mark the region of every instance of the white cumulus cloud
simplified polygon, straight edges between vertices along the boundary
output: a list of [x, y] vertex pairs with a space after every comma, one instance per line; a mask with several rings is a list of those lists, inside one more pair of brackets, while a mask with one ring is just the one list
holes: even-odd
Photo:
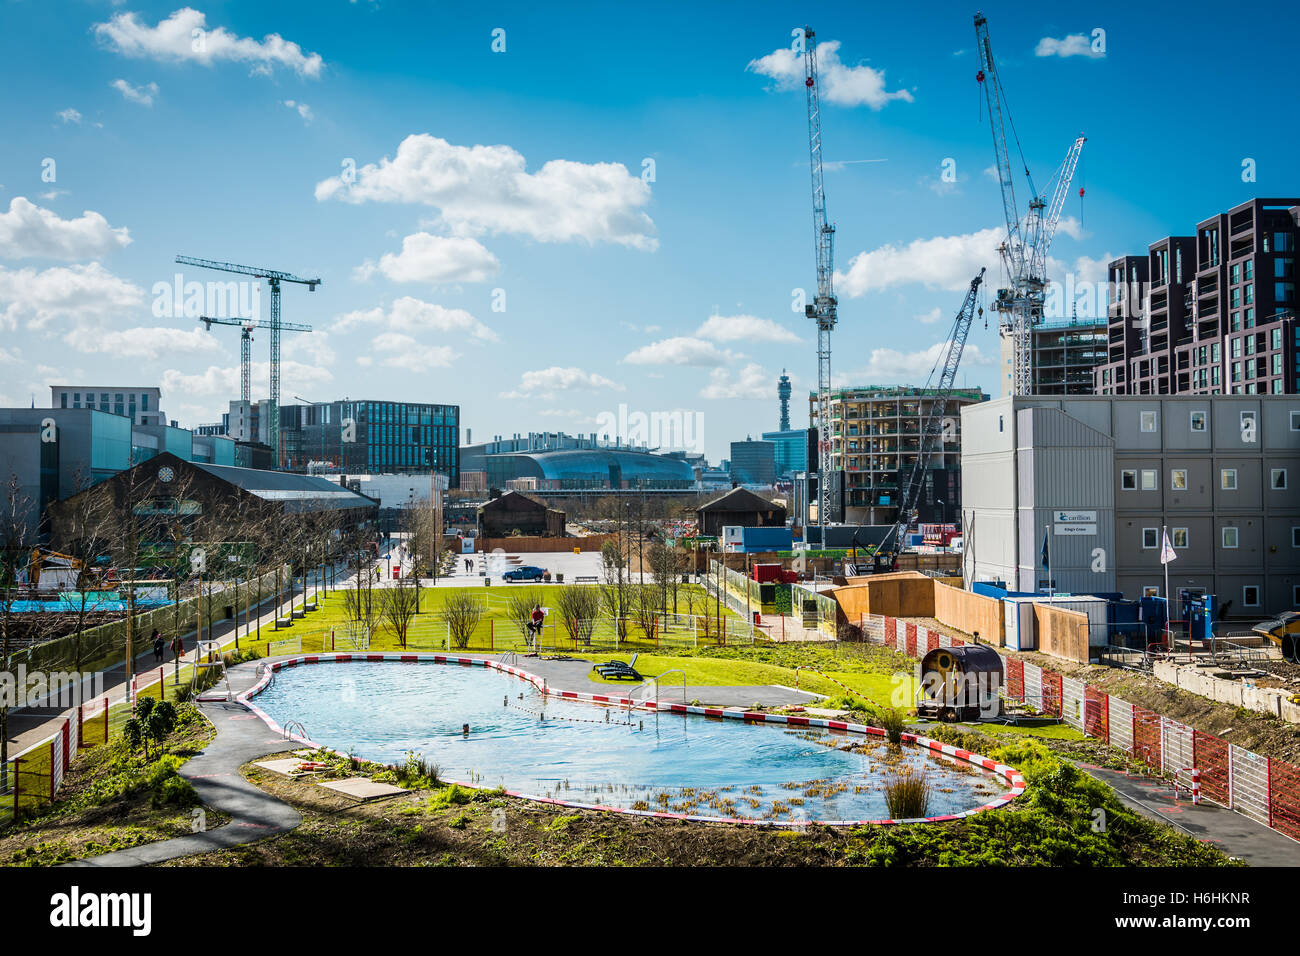
[[319, 53], [306, 54], [298, 44], [284, 39], [277, 33], [269, 33], [260, 41], [231, 33], [223, 27], [208, 28], [204, 12], [188, 7], [175, 11], [154, 26], [149, 26], [134, 12], [117, 13], [107, 22], [95, 24], [94, 31], [101, 41], [118, 53], [131, 58], [143, 58], [166, 62], [194, 61], [207, 66], [219, 61], [250, 63], [255, 72], [266, 73], [277, 67], [288, 68], [302, 76], [318, 78], [324, 64]]
[[309, 125], [314, 119], [314, 115], [309, 105], [302, 102], [290, 99], [283, 101], [283, 105], [296, 111], [303, 120], [305, 124]]
[[716, 368], [711, 372], [710, 381], [700, 392], [701, 397], [708, 399], [755, 399], [770, 400], [775, 393], [774, 383], [776, 379], [761, 366], [755, 363], [749, 363], [734, 375], [729, 368]]
[[1040, 57], [1050, 57], [1054, 56], [1065, 58], [1076, 56], [1081, 56], [1094, 59], [1100, 59], [1105, 57], [1104, 49], [1100, 50], [1094, 49], [1089, 37], [1084, 34], [1071, 34], [1059, 39], [1048, 37], [1041, 38], [1035, 48], [1035, 56]]
[[381, 326], [388, 331], [408, 333], [435, 332], [439, 334], [462, 333], [484, 341], [498, 341], [497, 334], [466, 310], [449, 308], [405, 295], [396, 300], [390, 308], [377, 307], [367, 310], [357, 310], [340, 315], [330, 330], [339, 333], [369, 325]]
[[743, 314], [730, 316], [711, 315], [694, 334], [698, 337], [720, 342], [756, 342], [786, 344], [796, 344], [802, 341], [796, 334], [773, 320]]
[[[841, 61], [839, 55], [840, 41], [826, 41], [818, 44], [816, 49], [820, 81], [820, 93], [823, 101], [848, 107], [865, 105], [878, 112], [891, 101], [913, 102], [913, 95], [907, 90], [887, 91], [884, 70], [878, 70], [866, 65], [849, 66]], [[782, 48], [748, 63], [747, 70], [775, 79], [780, 89], [804, 89], [805, 71], [802, 57], [789, 48]]]
[[467, 237], [444, 237], [421, 232], [404, 237], [401, 253], [387, 253], [376, 262], [368, 260], [356, 270], [356, 278], [367, 280], [377, 272], [396, 282], [423, 282], [434, 284], [457, 282], [481, 282], [495, 274], [499, 268], [499, 263], [495, 256], [478, 241]]
[[11, 270], [0, 267], [0, 329], [14, 329], [21, 320], [30, 328], [41, 328], [53, 321], [63, 319], [78, 321], [109, 317], [141, 306], [145, 296], [143, 289], [109, 272], [96, 262], [85, 265], [61, 266], [44, 270], [28, 269]]
[[534, 173], [526, 172], [525, 156], [507, 145], [460, 147], [430, 134], [412, 134], [401, 142], [394, 157], [320, 181], [314, 189], [317, 201], [418, 203], [438, 208], [440, 223], [455, 236], [470, 236], [491, 233], [520, 235], [544, 242], [610, 242], [644, 250], [657, 249], [654, 224], [644, 210], [650, 199], [650, 187], [620, 163], [589, 164], [557, 159], [549, 161]]
[[576, 367], [552, 366], [544, 369], [525, 371], [521, 376], [519, 386], [514, 390], [501, 393], [502, 398], [553, 398], [555, 393], [577, 390], [589, 390], [608, 389], [623, 392], [624, 387], [605, 376]]
[[408, 335], [396, 332], [384, 332], [377, 336], [373, 344], [375, 352], [383, 354], [380, 364], [420, 374], [433, 368], [449, 367], [461, 355], [449, 346], [435, 346], [421, 343]]
[[87, 210], [77, 219], [63, 219], [57, 213], [36, 205], [24, 197], [16, 196], [11, 201], [8, 212], [0, 213], [0, 256], [13, 259], [30, 258], [45, 258], [69, 260], [97, 257], [124, 247], [131, 242], [127, 227], [112, 228], [100, 213]]
[[138, 86], [134, 86], [124, 79], [119, 78], [112, 81], [110, 86], [119, 91], [126, 100], [145, 106], [153, 106], [154, 98], [159, 92], [158, 84], [152, 82]]
[[684, 336], [678, 336], [665, 339], [640, 347], [624, 357], [623, 362], [635, 365], [662, 365], [708, 367], [717, 367], [733, 362], [742, 356], [719, 347], [712, 342], [699, 338]]
[[154, 360], [166, 355], [220, 351], [221, 346], [213, 335], [202, 329], [180, 329], [165, 327], [141, 327], [114, 329], [101, 327], [73, 329], [64, 335], [63, 340], [67, 345], [80, 352], [122, 358]]
[[[938, 342], [923, 350], [906, 352], [890, 348], [874, 348], [866, 365], [835, 376], [840, 381], [866, 382], [873, 384], [900, 384], [919, 385], [927, 379], [940, 355], [947, 345], [947, 340]], [[963, 367], [992, 365], [995, 360], [983, 353], [978, 346], [967, 343], [964, 348], [962, 359]]]
[[1005, 234], [1004, 228], [990, 228], [968, 234], [917, 239], [905, 244], [887, 244], [869, 252], [861, 252], [852, 258], [846, 271], [836, 274], [836, 286], [842, 295], [855, 299], [869, 292], [912, 283], [920, 283], [930, 288], [956, 291], [968, 288], [971, 280], [980, 268], [988, 268], [991, 274], [995, 272], [999, 261], [997, 249]]

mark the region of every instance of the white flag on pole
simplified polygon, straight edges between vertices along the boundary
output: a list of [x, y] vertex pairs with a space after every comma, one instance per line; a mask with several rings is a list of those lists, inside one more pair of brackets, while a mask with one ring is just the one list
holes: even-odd
[[1166, 530], [1163, 534], [1163, 541], [1160, 562], [1166, 565], [1177, 558], [1177, 557]]

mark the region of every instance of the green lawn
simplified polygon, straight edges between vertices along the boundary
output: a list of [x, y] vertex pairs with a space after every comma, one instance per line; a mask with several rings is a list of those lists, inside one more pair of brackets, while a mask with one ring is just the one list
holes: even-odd
[[[685, 684], [707, 686], [779, 685], [795, 687], [796, 671], [792, 668], [749, 660], [696, 656], [666, 656], [640, 653], [635, 668], [646, 677], [677, 669], [685, 671]], [[876, 706], [911, 705], [916, 693], [915, 678], [908, 672], [889, 673], [835, 670], [823, 667], [826, 674], [860, 694]], [[844, 694], [844, 689], [811, 669], [798, 672], [798, 689], [834, 697]], [[606, 681], [593, 670], [588, 677], [594, 684], [637, 686], [631, 681]], [[665, 684], [680, 683], [683, 675], [673, 674], [665, 677]], [[630, 660], [630, 655], [620, 653], [615, 659]], [[611, 656], [591, 655], [592, 659], [607, 660]]]
[[[544, 606], [553, 607], [559, 586], [538, 587], [421, 588], [420, 613], [411, 620], [404, 646], [389, 623], [381, 622], [371, 634], [371, 650], [463, 650], [485, 652], [525, 649], [525, 638], [509, 616], [508, 605], [511, 590], [520, 590], [539, 596]], [[350, 649], [344, 639], [348, 617], [344, 595], [339, 589], [318, 600], [318, 609], [284, 629], [264, 626], [249, 639], [241, 631], [240, 647], [251, 646], [264, 655], [286, 653], [285, 648], [273, 646], [277, 642], [300, 640], [303, 653]], [[441, 613], [449, 594], [470, 592], [484, 601], [484, 613], [466, 648], [449, 647], [447, 627]], [[542, 635], [542, 647], [573, 652], [574, 646], [552, 611]], [[695, 630], [679, 626], [660, 632], [658, 646], [695, 647]], [[634, 626], [618, 639], [619, 648], [653, 649], [657, 646]], [[611, 623], [602, 623], [592, 637], [599, 647], [613, 647], [616, 637]], [[696, 596], [697, 608], [703, 603], [703, 589], [689, 585]], [[734, 624], [740, 617], [723, 607], [723, 616]], [[716, 640], [700, 636], [700, 645], [714, 645]], [[679, 607], [684, 613], [686, 606], [680, 595], [688, 589], [684, 586], [679, 594]]]

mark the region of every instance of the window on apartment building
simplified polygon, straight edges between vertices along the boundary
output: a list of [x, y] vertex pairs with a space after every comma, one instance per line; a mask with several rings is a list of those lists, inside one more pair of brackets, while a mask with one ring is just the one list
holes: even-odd
[[1270, 481], [1270, 485], [1273, 490], [1285, 490], [1287, 487], [1287, 470], [1284, 468], [1276, 468], [1271, 470]]
[[1235, 309], [1240, 307], [1242, 303], [1241, 288], [1232, 288], [1230, 295], [1230, 307]]
[[1137, 470], [1127, 469], [1121, 471], [1121, 490], [1136, 490], [1137, 486]]
[[1212, 365], [1210, 370], [1211, 372], [1211, 386], [1217, 386], [1221, 384], [1220, 366], [1216, 365]]
[[1232, 311], [1230, 315], [1229, 332], [1237, 332], [1241, 330], [1241, 313], [1238, 311]]
[[1239, 535], [1236, 527], [1228, 526], [1221, 529], [1221, 546], [1225, 549], [1234, 549], [1238, 548]]
[[1141, 480], [1142, 490], [1147, 491], [1157, 490], [1158, 484], [1157, 471], [1154, 469], [1143, 469], [1141, 475]]
[[1289, 305], [1294, 301], [1295, 293], [1295, 284], [1292, 282], [1274, 282], [1274, 296], [1275, 306]]
[[1294, 278], [1294, 259], [1289, 257], [1279, 257], [1274, 260], [1274, 279], [1289, 279]]
[[1160, 547], [1159, 538], [1159, 528], [1143, 528], [1142, 533], [1144, 549], [1153, 549]]
[[1293, 410], [1289, 412], [1290, 418], [1290, 430], [1295, 431], [1300, 431], [1300, 410]]
[[1231, 363], [1231, 381], [1235, 383], [1241, 381], [1241, 361]]
[[1242, 591], [1243, 599], [1243, 605], [1249, 607], [1258, 607], [1260, 602], [1259, 587], [1254, 585], [1248, 585], [1243, 587]]
[[1271, 358], [1271, 374], [1276, 375], [1281, 375], [1283, 370], [1282, 354], [1276, 353]]
[[1300, 548], [1300, 526], [1292, 526], [1291, 530], [1292, 548]]
[[1244, 302], [1248, 305], [1253, 303], [1253, 283], [1248, 283], [1243, 287], [1244, 291]]
[[1204, 411], [1192, 411], [1190, 415], [1190, 427], [1192, 432], [1205, 432], [1207, 428], [1207, 413]]
[[1171, 469], [1171, 490], [1187, 490], [1187, 469]]
[[1157, 431], [1158, 423], [1158, 415], [1157, 411], [1151, 410], [1140, 412], [1140, 426], [1142, 432], [1153, 432]]
[[1244, 278], [1248, 280], [1253, 278], [1253, 259], [1248, 259], [1243, 262], [1244, 270]]
[[1230, 353], [1233, 358], [1240, 358], [1242, 354], [1242, 338], [1233, 338], [1230, 342]]
[[1230, 282], [1234, 284], [1241, 282], [1241, 264], [1234, 264], [1230, 269]]
[[1172, 546], [1176, 549], [1186, 549], [1188, 546], [1188, 528], [1174, 528], [1172, 531]]
[[1221, 350], [1219, 341], [1211, 344], [1211, 362], [1218, 363], [1221, 359]]
[[1300, 608], [1300, 585], [1293, 585], [1293, 607]]
[[61, 407], [66, 409], [68, 406], [68, 394], [64, 391], [61, 395]]
[[1221, 488], [1224, 490], [1237, 490], [1237, 469], [1225, 468], [1221, 470]]
[[1281, 378], [1273, 380], [1271, 390], [1273, 394], [1283, 394], [1283, 382]]

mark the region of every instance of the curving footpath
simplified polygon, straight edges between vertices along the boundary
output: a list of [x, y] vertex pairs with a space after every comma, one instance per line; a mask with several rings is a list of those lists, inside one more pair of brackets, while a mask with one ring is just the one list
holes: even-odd
[[[78, 867], [147, 866], [186, 856], [247, 844], [293, 830], [301, 821], [301, 815], [289, 805], [249, 783], [239, 772], [245, 763], [268, 754], [301, 748], [298, 743], [275, 734], [241, 703], [209, 702], [197, 705], [217, 729], [217, 735], [205, 750], [184, 764], [179, 773], [193, 784], [203, 805], [230, 815], [232, 820], [219, 828], [108, 853], [64, 865]], [[255, 682], [255, 664], [247, 664], [230, 669], [231, 686], [238, 694]]]

